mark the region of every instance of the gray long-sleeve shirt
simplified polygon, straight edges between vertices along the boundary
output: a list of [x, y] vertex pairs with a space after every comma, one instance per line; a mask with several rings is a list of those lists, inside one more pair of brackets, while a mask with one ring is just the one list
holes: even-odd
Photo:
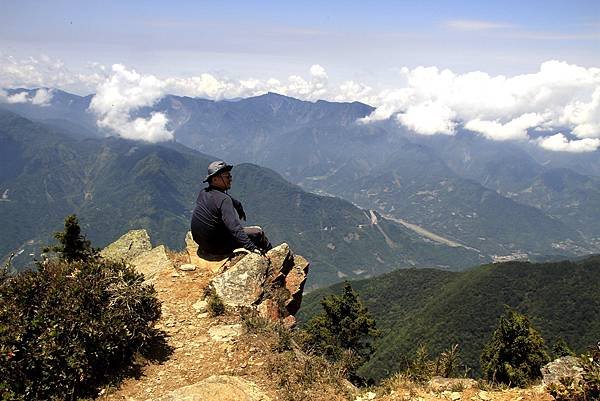
[[218, 189], [210, 186], [201, 190], [197, 198], [196, 203], [191, 222], [191, 228], [193, 239], [199, 246], [200, 252], [210, 254], [223, 255], [231, 253], [234, 249], [242, 247], [252, 251], [257, 248], [252, 242], [244, 231], [239, 218], [238, 213], [234, 207], [233, 200], [229, 195]]

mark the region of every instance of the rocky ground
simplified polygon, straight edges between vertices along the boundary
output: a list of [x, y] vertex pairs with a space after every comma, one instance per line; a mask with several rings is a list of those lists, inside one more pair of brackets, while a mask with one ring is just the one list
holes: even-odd
[[[161, 267], [152, 269], [151, 279], [162, 304], [162, 316], [157, 326], [165, 334], [164, 343], [156, 344], [148, 360], [142, 361], [118, 387], [109, 387], [102, 390], [98, 400], [128, 401], [133, 400], [150, 400], [171, 401], [180, 400], [225, 401], [314, 400], [385, 401], [424, 400], [518, 401], [522, 400], [549, 401], [553, 399], [541, 386], [525, 389], [492, 390], [472, 381], [438, 381], [422, 386], [400, 379], [388, 381], [384, 386], [363, 390], [356, 389], [340, 378], [340, 372], [316, 359], [299, 353], [277, 349], [286, 333], [261, 326], [261, 320], [229, 309], [225, 315], [212, 317], [207, 313], [204, 291], [216, 273], [203, 269], [188, 270], [190, 258], [186, 255], [154, 250]], [[127, 249], [135, 248], [128, 244]]]

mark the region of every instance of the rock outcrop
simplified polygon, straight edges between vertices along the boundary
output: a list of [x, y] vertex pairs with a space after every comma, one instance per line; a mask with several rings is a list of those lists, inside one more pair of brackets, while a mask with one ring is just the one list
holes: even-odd
[[[295, 325], [295, 315], [300, 308], [304, 286], [308, 275], [309, 262], [301, 256], [294, 254], [286, 242], [270, 250], [265, 256], [245, 251], [236, 253], [229, 258], [216, 261], [207, 261], [197, 255], [198, 246], [193, 240], [190, 232], [185, 236], [186, 251], [189, 259], [177, 267], [179, 271], [193, 271], [197, 268], [209, 272], [213, 277], [210, 285], [226, 306], [233, 307], [254, 307], [260, 315], [272, 321], [281, 321], [290, 328]], [[174, 270], [174, 265], [167, 254], [166, 249], [162, 244], [152, 249], [149, 234], [144, 230], [131, 230], [101, 251], [101, 256], [112, 260], [125, 262], [145, 275], [146, 283], [153, 283], [160, 272], [170, 269]]]
[[256, 304], [261, 298], [264, 292], [264, 286], [269, 265], [266, 258], [258, 254], [250, 253], [232, 266], [227, 268], [224, 272], [216, 276], [212, 281], [212, 285], [217, 295], [221, 298], [225, 305], [234, 307], [241, 306], [250, 306]]
[[574, 383], [578, 383], [582, 379], [583, 369], [578, 358], [573, 356], [566, 356], [557, 359], [544, 366], [541, 370], [543, 377], [543, 383], [545, 386], [549, 386], [553, 384], [560, 384], [561, 379], [572, 379]]
[[160, 245], [152, 249], [149, 235], [145, 229], [130, 231], [109, 245], [99, 253], [104, 258], [125, 263], [133, 267], [139, 272], [144, 274], [147, 283], [152, 283], [160, 272], [169, 269], [173, 269], [173, 264], [168, 256], [164, 245]]
[[231, 260], [230, 265], [226, 265], [223, 272], [216, 275], [212, 281], [212, 286], [217, 294], [226, 305], [234, 307], [256, 307], [261, 316], [273, 321], [283, 321], [286, 326], [290, 327], [296, 324], [294, 316], [300, 308], [303, 290], [309, 267], [309, 261], [298, 255], [294, 255], [287, 244], [283, 243], [269, 251], [265, 256], [254, 253], [249, 253], [240, 258], [236, 257]]
[[[197, 247], [190, 235], [186, 235], [186, 253], [168, 252], [163, 245], [152, 248], [146, 230], [136, 230], [126, 234], [102, 251], [102, 257], [126, 263], [145, 275], [146, 283], [153, 284], [162, 303], [162, 316], [157, 328], [166, 331], [173, 355], [163, 364], [146, 369], [148, 375], [141, 384], [132, 379], [118, 392], [129, 396], [110, 395], [109, 400], [140, 399], [150, 401], [198, 400], [207, 401], [268, 401], [272, 399], [261, 388], [269, 389], [268, 381], [262, 379], [261, 367], [264, 363], [257, 345], [250, 344], [239, 309], [251, 308], [267, 319], [283, 323], [287, 328], [295, 325], [294, 314], [298, 312], [310, 262], [292, 252], [287, 244], [282, 244], [263, 255], [242, 250], [221, 261], [205, 261], [197, 256]], [[223, 316], [210, 316], [208, 293], [217, 294], [230, 310]]]
[[150, 238], [146, 230], [141, 229], [139, 230], [131, 230], [103, 249], [100, 253], [101, 256], [107, 259], [118, 261], [123, 261], [127, 262], [139, 255], [152, 249]]

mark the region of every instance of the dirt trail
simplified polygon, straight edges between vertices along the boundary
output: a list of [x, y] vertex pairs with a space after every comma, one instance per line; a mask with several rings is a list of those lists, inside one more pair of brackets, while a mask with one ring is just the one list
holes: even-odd
[[[240, 341], [240, 337], [218, 338], [219, 328], [240, 327], [239, 317], [227, 316], [212, 318], [206, 313], [200, 313], [192, 307], [200, 298], [210, 279], [209, 273], [197, 270], [189, 272], [172, 270], [163, 272], [157, 277], [155, 288], [162, 303], [162, 316], [156, 327], [166, 333], [167, 347], [161, 347], [166, 354], [163, 362], [149, 363], [142, 368], [140, 377], [131, 377], [125, 380], [119, 388], [106, 389], [98, 400], [147, 400], [157, 398], [178, 388], [196, 383], [212, 375], [230, 375], [243, 377], [268, 390], [268, 383], [260, 383], [265, 381], [260, 372], [260, 352], [248, 345], [247, 341]], [[211, 331], [218, 337], [210, 337]]]

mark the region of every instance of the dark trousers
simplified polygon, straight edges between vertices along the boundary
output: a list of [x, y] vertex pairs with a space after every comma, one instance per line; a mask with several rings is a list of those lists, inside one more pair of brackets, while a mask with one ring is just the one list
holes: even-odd
[[256, 247], [265, 252], [273, 248], [261, 227], [257, 226], [249, 226], [243, 228], [245, 232]]

